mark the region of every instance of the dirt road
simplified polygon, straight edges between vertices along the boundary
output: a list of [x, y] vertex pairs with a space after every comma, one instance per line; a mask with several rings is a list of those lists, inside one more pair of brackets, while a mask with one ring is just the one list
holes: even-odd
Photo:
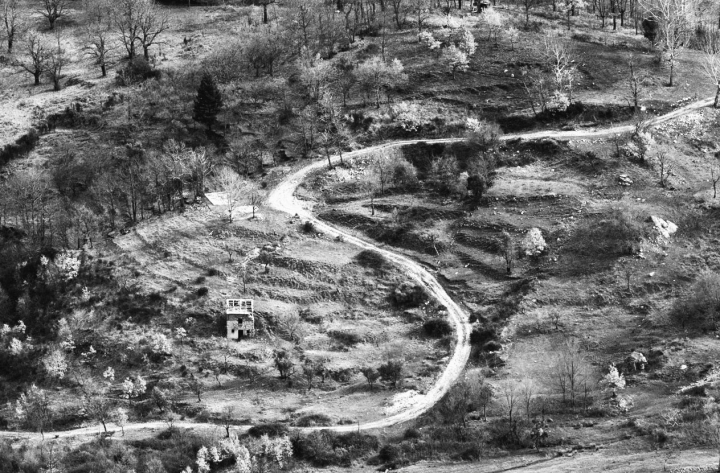
[[[323, 159], [311, 163], [284, 178], [282, 182], [270, 192], [267, 203], [270, 208], [292, 215], [297, 215], [304, 220], [312, 221], [318, 230], [331, 237], [342, 236], [345, 242], [363, 249], [370, 249], [378, 252], [404, 270], [406, 274], [423, 286], [439, 302], [447, 307], [449, 315], [456, 328], [456, 345], [454, 353], [436, 383], [413, 407], [394, 415], [362, 424], [300, 429], [305, 431], [326, 429], [338, 432], [384, 428], [413, 419], [427, 411], [443, 396], [462, 373], [470, 354], [469, 334], [470, 330], [467, 313], [452, 300], [435, 278], [419, 264], [408, 258], [341, 231], [317, 219], [295, 196], [295, 192], [300, 183], [312, 172], [327, 166], [327, 161]], [[530, 140], [547, 138], [560, 139], [595, 138], [631, 132], [635, 129], [634, 124], [609, 128], [568, 131], [542, 131], [533, 133], [504, 135], [501, 140], [523, 139]], [[344, 154], [346, 158], [422, 142], [433, 143], [444, 143], [461, 142], [463, 138], [427, 140], [420, 139], [391, 142]], [[677, 109], [665, 115], [648, 120], [644, 125], [653, 126], [684, 115], [694, 110], [712, 105], [713, 97]], [[67, 431], [45, 433], [47, 438], [63, 438], [96, 434], [102, 432], [100, 425]], [[164, 422], [134, 423], [125, 427], [125, 432], [133, 432], [159, 429], [167, 426]], [[187, 422], [175, 422], [176, 427], [203, 429], [217, 429], [218, 425]], [[5, 431], [0, 433], [0, 438], [40, 438], [39, 434]], [[234, 426], [234, 430], [246, 430], [251, 426]], [[336, 155], [332, 161], [340, 160]]]

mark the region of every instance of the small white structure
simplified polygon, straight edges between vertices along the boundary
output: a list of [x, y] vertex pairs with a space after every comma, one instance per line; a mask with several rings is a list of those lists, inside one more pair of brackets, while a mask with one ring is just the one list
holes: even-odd
[[237, 340], [242, 336], [253, 336], [255, 332], [254, 323], [253, 300], [245, 299], [226, 299], [227, 334], [227, 338]]

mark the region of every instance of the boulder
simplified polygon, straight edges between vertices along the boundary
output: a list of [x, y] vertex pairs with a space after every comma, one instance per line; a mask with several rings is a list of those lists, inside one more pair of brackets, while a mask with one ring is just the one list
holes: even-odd
[[653, 224], [655, 229], [663, 238], [668, 239], [677, 231], [678, 227], [673, 223], [669, 221], [664, 220], [656, 216], [651, 216], [650, 220]]
[[529, 230], [523, 239], [521, 245], [526, 256], [537, 256], [546, 251], [546, 243], [539, 228], [534, 227]]
[[629, 186], [633, 184], [633, 182], [628, 175], [624, 174], [622, 174], [618, 176], [618, 184], [624, 186]]

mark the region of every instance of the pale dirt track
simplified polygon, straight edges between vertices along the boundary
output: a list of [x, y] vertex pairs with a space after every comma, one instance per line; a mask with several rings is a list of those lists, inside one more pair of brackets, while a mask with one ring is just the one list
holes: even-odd
[[[318, 230], [331, 237], [342, 236], [345, 242], [361, 248], [376, 251], [405, 271], [407, 275], [423, 286], [438, 302], [447, 307], [449, 315], [456, 328], [456, 344], [454, 353], [436, 383], [413, 407], [394, 415], [362, 424], [300, 429], [306, 431], [325, 429], [340, 432], [377, 429], [388, 427], [416, 418], [427, 411], [438, 402], [462, 373], [470, 354], [469, 334], [470, 328], [466, 312], [452, 300], [435, 278], [419, 264], [406, 257], [380, 247], [335, 228], [317, 219], [295, 196], [295, 192], [300, 183], [311, 173], [327, 166], [327, 160], [321, 158], [285, 177], [269, 194], [267, 202], [269, 207], [293, 216], [298, 215], [302, 220], [312, 221]], [[635, 129], [634, 124], [601, 129], [568, 131], [542, 131], [533, 133], [504, 135], [501, 140], [511, 140], [515, 139], [532, 140], [547, 138], [560, 139], [570, 139], [602, 137], [631, 132]], [[434, 143], [444, 143], [461, 142], [464, 138], [400, 140], [344, 154], [344, 159], [421, 142]], [[677, 109], [665, 115], [648, 120], [645, 124], [651, 126], [666, 122], [694, 110], [712, 105], [713, 97]], [[97, 434], [103, 431], [100, 425], [65, 431], [45, 433], [46, 438], [65, 438]], [[162, 421], [130, 424], [124, 430], [129, 433], [147, 430], [151, 432], [168, 426]], [[187, 422], [174, 422], [175, 427], [215, 430], [220, 427], [216, 424]], [[40, 438], [39, 434], [24, 432], [5, 431], [0, 433], [0, 438]], [[233, 430], [246, 431], [250, 426], [234, 426]], [[340, 160], [336, 155], [333, 160]]]

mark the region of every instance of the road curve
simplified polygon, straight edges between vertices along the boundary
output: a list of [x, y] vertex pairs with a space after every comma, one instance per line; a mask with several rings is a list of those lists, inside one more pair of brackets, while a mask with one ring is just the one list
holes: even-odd
[[[407, 275], [425, 288], [436, 300], [447, 308], [449, 316], [456, 328], [456, 345], [452, 356], [436, 383], [426, 394], [420, 397], [415, 405], [397, 414], [361, 424], [298, 429], [302, 431], [329, 430], [340, 432], [384, 428], [413, 419], [428, 411], [435, 403], [439, 401], [462, 373], [470, 354], [469, 334], [470, 330], [467, 314], [446, 292], [433, 275], [411, 259], [388, 250], [356, 237], [317, 219], [294, 195], [298, 187], [309, 174], [326, 166], [327, 160], [319, 159], [285, 177], [269, 194], [267, 203], [270, 208], [310, 221], [323, 233], [333, 237], [342, 236], [345, 242], [363, 249], [376, 251], [405, 271]], [[505, 141], [517, 139], [534, 140], [548, 138], [563, 139], [600, 138], [634, 131], [635, 125], [625, 125], [608, 128], [564, 131], [547, 130], [532, 133], [503, 135], [500, 139]], [[461, 142], [464, 138], [447, 138], [443, 139], [419, 139], [398, 141], [382, 144], [343, 154], [344, 159], [379, 151], [397, 148], [422, 142], [433, 144]], [[712, 97], [695, 102], [664, 115], [645, 121], [644, 125], [649, 127], [658, 125], [698, 109], [712, 105], [714, 101]], [[45, 433], [45, 438], [65, 438], [102, 433], [103, 429], [98, 425], [71, 430]], [[127, 432], [167, 428], [167, 423], [160, 421], [129, 424], [123, 429]], [[40, 434], [18, 431], [0, 431], [0, 438], [40, 438]], [[217, 429], [222, 427], [216, 424], [187, 422], [175, 422], [174, 426], [184, 428], [200, 428]], [[251, 425], [233, 426], [233, 430], [246, 431]], [[334, 156], [331, 161], [337, 162], [340, 157]]]

